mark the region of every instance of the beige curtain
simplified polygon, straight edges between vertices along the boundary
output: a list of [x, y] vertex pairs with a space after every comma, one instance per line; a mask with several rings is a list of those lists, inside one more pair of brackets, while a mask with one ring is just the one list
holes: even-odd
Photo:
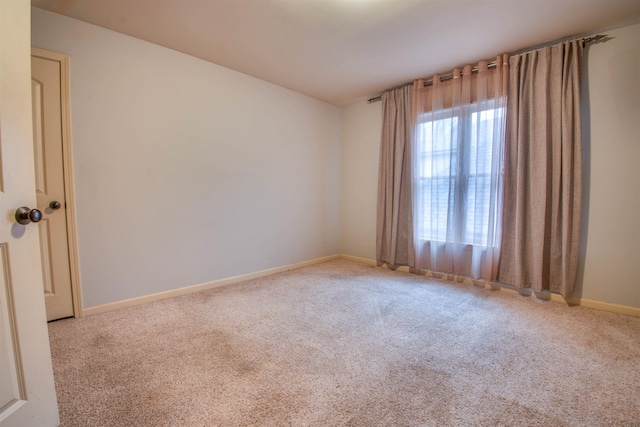
[[387, 264], [392, 267], [403, 265], [413, 266], [414, 262], [411, 189], [411, 163], [410, 146], [413, 119], [412, 114], [412, 86], [408, 85], [401, 88], [386, 91], [382, 95], [383, 122], [381, 140], [378, 187], [377, 222], [377, 260], [379, 264]]
[[572, 296], [577, 273], [582, 195], [582, 156], [580, 94], [581, 83], [582, 41], [563, 43], [511, 57], [508, 102], [507, 144], [506, 149], [504, 211], [501, 252], [498, 275], [498, 281], [520, 287], [529, 287], [536, 291], [548, 290], [557, 292], [566, 297]]
[[417, 124], [412, 152], [414, 156], [414, 210], [413, 214], [416, 269], [469, 276], [479, 279], [492, 280], [496, 278], [500, 248], [500, 229], [502, 205], [502, 189], [508, 72], [508, 55], [497, 57], [495, 67], [489, 68], [487, 60], [480, 62], [475, 73], [470, 65], [454, 70], [451, 79], [442, 82], [439, 75], [434, 76], [432, 85], [425, 86], [422, 80], [414, 82], [414, 99]]

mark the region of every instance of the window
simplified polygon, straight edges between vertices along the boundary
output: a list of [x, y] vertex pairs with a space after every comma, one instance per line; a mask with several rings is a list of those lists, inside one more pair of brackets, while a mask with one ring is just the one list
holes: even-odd
[[423, 114], [417, 128], [416, 162], [415, 167], [417, 190], [417, 238], [428, 241], [450, 242], [468, 245], [487, 246], [491, 232], [496, 226], [497, 216], [492, 214], [492, 203], [497, 204], [501, 199], [495, 196], [499, 190], [494, 170], [502, 171], [502, 165], [495, 165], [501, 156], [495, 154], [501, 149], [502, 138], [495, 138], [496, 132], [502, 132], [493, 125], [502, 118], [505, 108], [495, 108], [495, 102], [489, 101], [480, 108], [475, 103], [456, 109], [457, 114], [448, 109]]

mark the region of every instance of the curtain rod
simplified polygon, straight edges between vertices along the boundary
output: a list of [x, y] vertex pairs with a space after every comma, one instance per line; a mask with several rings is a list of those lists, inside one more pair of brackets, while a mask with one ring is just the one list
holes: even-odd
[[[583, 45], [590, 42], [597, 41], [607, 36], [599, 34], [594, 36], [587, 37], [574, 39], [572, 40], [582, 40]], [[453, 79], [453, 73], [449, 73], [440, 77], [440, 81], [442, 82]], [[378, 95], [367, 100], [367, 103], [372, 103], [380, 101], [382, 95]], [[424, 87], [429, 86], [433, 84], [433, 78], [424, 81]], [[489, 68], [495, 68], [497, 64], [495, 60], [488, 63], [487, 66]], [[474, 73], [478, 72], [478, 66], [473, 66], [471, 72]], [[552, 44], [556, 42], [552, 42]]]

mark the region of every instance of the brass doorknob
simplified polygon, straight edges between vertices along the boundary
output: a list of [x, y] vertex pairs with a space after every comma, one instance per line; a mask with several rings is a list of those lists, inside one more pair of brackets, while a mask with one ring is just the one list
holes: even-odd
[[49, 207], [53, 210], [57, 210], [61, 208], [61, 206], [60, 202], [56, 201], [52, 201], [51, 203], [50, 201]]
[[35, 222], [35, 223], [39, 222], [42, 218], [42, 213], [37, 209], [30, 209], [27, 207], [21, 207], [16, 210], [15, 217], [16, 221], [21, 224], [25, 225], [31, 222]]

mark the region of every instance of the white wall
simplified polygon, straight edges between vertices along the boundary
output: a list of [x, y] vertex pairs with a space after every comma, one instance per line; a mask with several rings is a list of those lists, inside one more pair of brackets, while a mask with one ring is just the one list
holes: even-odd
[[81, 280], [84, 308], [330, 255], [339, 252], [340, 204], [340, 108], [227, 69], [165, 48], [36, 8], [32, 9], [32, 45], [71, 55], [71, 108]]
[[590, 110], [587, 117], [591, 125], [585, 139], [586, 167], [591, 173], [587, 182], [588, 190], [586, 203], [585, 254], [580, 292], [584, 298], [631, 306], [640, 307], [640, 169], [638, 165], [640, 161], [640, 81], [637, 74], [640, 69], [640, 24], [605, 32], [612, 38], [604, 43], [597, 44], [588, 49], [588, 63], [587, 78]]
[[342, 107], [342, 190], [343, 194], [341, 232], [341, 249], [342, 253], [371, 259], [375, 258], [376, 232], [376, 208], [379, 153], [379, 145], [381, 130], [381, 103], [368, 104], [364, 101]]
[[[72, 122], [83, 306], [87, 307], [275, 267], [339, 252], [374, 259], [377, 175], [381, 121], [380, 104], [357, 103], [339, 108], [186, 55], [75, 20], [33, 8], [32, 13], [32, 45], [71, 55]], [[590, 101], [585, 142], [587, 178], [585, 242], [576, 296], [640, 308], [640, 174], [636, 165], [640, 155], [640, 86], [634, 75], [640, 67], [640, 24], [609, 31], [611, 40], [589, 47], [587, 73]]]
[[[640, 166], [640, 84], [637, 76], [640, 69], [640, 23], [607, 32], [611, 40], [593, 45], [587, 50], [587, 73], [590, 108], [587, 112], [585, 143], [586, 175], [587, 182], [585, 208], [587, 218], [585, 222], [583, 255], [580, 267], [576, 296], [592, 300], [635, 307], [640, 307]], [[342, 108], [342, 253], [371, 259], [375, 258], [375, 228], [378, 155], [381, 124], [381, 103], [369, 104], [360, 102]]]

